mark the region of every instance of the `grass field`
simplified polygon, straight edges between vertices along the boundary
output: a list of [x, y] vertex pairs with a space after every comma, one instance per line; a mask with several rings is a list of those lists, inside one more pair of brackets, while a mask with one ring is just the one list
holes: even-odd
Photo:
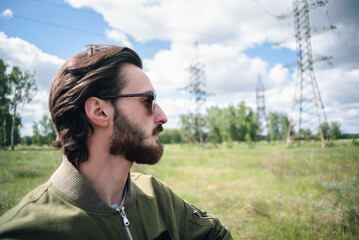
[[[303, 143], [301, 147], [285, 148], [284, 144], [258, 143], [253, 149], [244, 144], [235, 144], [230, 150], [224, 146], [214, 147], [207, 144], [204, 150], [192, 145], [167, 145], [163, 159], [155, 166], [134, 166], [133, 170], [153, 175], [168, 184], [175, 192], [186, 200], [216, 216], [230, 229], [234, 239], [359, 239], [359, 147], [352, 145], [350, 141], [339, 141], [330, 147], [322, 149], [319, 144]], [[32, 149], [18, 147], [15, 152], [0, 151], [0, 215], [19, 201], [24, 194], [39, 184], [45, 182], [61, 162], [61, 153], [47, 148], [36, 148]]]

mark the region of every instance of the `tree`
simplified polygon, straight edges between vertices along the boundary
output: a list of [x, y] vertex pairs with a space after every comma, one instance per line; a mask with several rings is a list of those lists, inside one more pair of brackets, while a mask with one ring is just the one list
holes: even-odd
[[256, 132], [257, 132], [259, 125], [258, 127], [257, 115], [250, 109], [252, 108], [247, 107], [246, 110], [246, 130], [245, 141], [250, 145], [252, 145], [252, 143], [256, 136]]
[[226, 141], [227, 147], [229, 148], [233, 147], [233, 142], [235, 139], [237, 134], [236, 119], [236, 114], [234, 106], [231, 105], [227, 108], [222, 109], [222, 113], [220, 115], [220, 126], [219, 124], [221, 135], [222, 135], [222, 139]]
[[341, 136], [341, 132], [340, 128], [341, 126], [339, 122], [334, 122], [336, 121], [332, 122], [331, 123], [330, 134], [332, 139], [335, 140], [339, 139]]
[[56, 134], [54, 126], [52, 121], [51, 118], [46, 115], [43, 115], [43, 117], [39, 122], [40, 125], [42, 130], [42, 136], [46, 137], [45, 138], [45, 141], [47, 145], [51, 145], [52, 141], [55, 140]]
[[328, 123], [329, 122], [323, 122], [321, 125], [322, 130], [324, 139], [329, 139], [330, 135], [330, 127]]
[[278, 140], [282, 139], [279, 137], [281, 136], [280, 131], [280, 118], [278, 113], [274, 112], [270, 112], [267, 117], [268, 121], [269, 129], [269, 133], [271, 141]]
[[196, 136], [195, 138], [196, 133], [195, 122], [195, 115], [191, 113], [190, 113], [186, 115], [180, 115], [181, 123], [181, 141], [184, 143], [195, 142]]
[[159, 141], [163, 143], [179, 143], [181, 142], [181, 138], [180, 131], [177, 129], [164, 129], [164, 130], [159, 136]]
[[33, 122], [32, 128], [33, 132], [32, 140], [32, 144], [38, 145], [42, 145], [43, 143], [43, 139], [41, 135], [40, 136], [40, 132], [39, 127], [37, 122]]
[[28, 71], [22, 72], [18, 66], [13, 67], [8, 80], [10, 91], [9, 101], [10, 109], [12, 112], [11, 138], [11, 149], [14, 150], [14, 139], [15, 123], [15, 119], [17, 114], [17, 110], [18, 104], [30, 102], [35, 94], [37, 90], [36, 84], [35, 82], [34, 75], [29, 73]]
[[207, 119], [210, 140], [216, 144], [225, 141], [229, 148], [233, 147], [233, 141], [246, 141], [250, 146], [254, 139], [258, 126], [255, 113], [248, 107], [244, 105], [246, 104], [242, 101], [241, 103], [236, 106], [231, 105], [226, 108], [220, 109], [218, 106], [212, 107], [208, 110]]
[[285, 140], [287, 135], [289, 125], [289, 121], [287, 115], [283, 113], [271, 112], [267, 115], [269, 131], [270, 139], [273, 140]]
[[209, 140], [215, 145], [222, 142], [222, 137], [220, 128], [221, 124], [221, 116], [222, 112], [220, 108], [216, 106], [209, 108], [207, 115], [207, 120], [209, 131]]
[[308, 128], [304, 129], [301, 129], [299, 132], [300, 135], [304, 137], [308, 137], [312, 135], [312, 133], [310, 129]]
[[31, 143], [37, 145], [45, 145], [43, 144], [51, 145], [52, 141], [55, 139], [56, 135], [54, 126], [52, 122], [51, 118], [46, 115], [43, 115], [42, 119], [38, 122], [33, 122], [32, 131], [33, 129], [33, 135], [31, 138]]
[[2, 132], [3, 142], [3, 146], [6, 147], [7, 145], [7, 115], [9, 111], [9, 101], [8, 97], [10, 94], [10, 90], [8, 82], [8, 76], [6, 72], [6, 70], [8, 66], [1, 58], [0, 61], [0, 118], [2, 125], [3, 130]]
[[328, 122], [323, 122], [321, 125], [323, 133], [323, 137], [326, 139], [336, 140], [340, 138], [342, 135], [342, 133], [340, 129], [341, 126], [339, 122], [334, 122], [336, 121], [332, 122], [331, 123], [329, 126]]
[[246, 107], [244, 102], [243, 101], [238, 105], [237, 106], [236, 110], [237, 120], [237, 128], [238, 130], [236, 140], [240, 141], [244, 141], [247, 133], [246, 114]]
[[[15, 118], [15, 129], [13, 134], [14, 144], [22, 143], [21, 142], [20, 132], [19, 129], [21, 125], [21, 119], [19, 115], [17, 113], [17, 115]], [[3, 143], [10, 143], [11, 133], [11, 128], [10, 124], [7, 124], [5, 128], [0, 131], [0, 139], [1, 139]], [[2, 123], [4, 122], [11, 123], [12, 119], [12, 115], [8, 112], [6, 113], [1, 115], [1, 120], [0, 122]], [[7, 147], [7, 145], [4, 146]]]
[[283, 113], [280, 113], [279, 116], [281, 127], [281, 139], [284, 140], [286, 139], [288, 131], [289, 125], [289, 120], [287, 115]]

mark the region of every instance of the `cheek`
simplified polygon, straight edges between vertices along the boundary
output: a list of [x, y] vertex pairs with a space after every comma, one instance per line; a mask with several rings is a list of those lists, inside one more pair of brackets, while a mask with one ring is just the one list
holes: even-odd
[[132, 105], [130, 106], [129, 104], [125, 106], [121, 106], [121, 110], [126, 116], [131, 123], [136, 125], [142, 130], [146, 137], [148, 137], [152, 136], [153, 131], [156, 126], [154, 123], [154, 116], [150, 111], [150, 110], [142, 106], [136, 105], [137, 106]]

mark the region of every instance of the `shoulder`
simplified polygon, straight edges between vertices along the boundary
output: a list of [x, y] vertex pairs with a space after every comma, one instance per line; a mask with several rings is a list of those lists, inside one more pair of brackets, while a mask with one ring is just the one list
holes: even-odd
[[20, 202], [14, 207], [5, 213], [0, 219], [0, 225], [12, 220], [12, 219], [17, 217], [22, 212], [27, 208], [31, 206], [34, 206], [34, 203], [36, 203], [43, 198], [51, 184], [52, 183], [48, 182], [46, 183], [41, 185], [34, 189], [24, 196]]
[[[0, 238], [8, 238], [10, 237], [18, 239], [41, 239], [42, 232], [47, 232], [49, 211], [49, 199], [51, 198], [48, 191], [52, 183], [48, 182], [41, 185], [36, 188], [23, 197], [23, 199], [14, 207], [8, 211], [2, 216], [0, 218]], [[35, 230], [38, 234], [35, 236], [34, 234]]]
[[172, 191], [166, 184], [155, 177], [151, 175], [147, 175], [140, 173], [131, 173], [131, 179], [135, 186], [136, 186], [144, 193], [149, 196], [154, 197], [155, 195], [162, 194], [170, 195], [174, 194]]
[[232, 239], [231, 235], [226, 227], [222, 226], [218, 219], [210, 215], [182, 199], [176, 194], [164, 183], [153, 176], [139, 173], [131, 173], [132, 182], [143, 192], [146, 197], [150, 196], [159, 206], [159, 211], [164, 210], [164, 215], [167, 215], [166, 222], [173, 222], [177, 227], [181, 238], [186, 239], [202, 239], [207, 237], [209, 239]]
[[87, 229], [100, 229], [96, 221], [93, 221], [93, 216], [113, 216], [112, 211], [108, 213], [106, 212], [82, 208], [78, 207], [75, 202], [63, 195], [56, 188], [50, 181], [41, 185], [30, 192], [13, 208], [0, 217], [0, 239], [12, 238], [21, 239], [79, 239], [73, 236], [89, 236], [90, 232]]

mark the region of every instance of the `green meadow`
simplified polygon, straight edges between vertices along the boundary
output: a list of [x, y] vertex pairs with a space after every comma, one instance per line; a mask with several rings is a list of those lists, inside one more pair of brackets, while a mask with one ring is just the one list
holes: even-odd
[[[196, 145], [166, 145], [163, 159], [156, 166], [136, 165], [132, 170], [155, 176], [170, 186], [178, 195], [200, 208], [218, 217], [222, 223], [230, 229], [234, 239], [359, 239], [359, 147], [350, 141], [337, 141], [329, 147], [322, 149], [319, 143], [302, 142], [301, 146], [285, 147], [284, 143], [258, 143], [250, 147], [244, 143], [235, 143], [231, 149], [223, 145], [215, 146], [208, 144], [202, 149]], [[46, 181], [62, 161], [61, 152], [47, 147], [19, 147], [14, 151], [0, 151], [0, 215], [17, 203], [25, 194], [36, 186]]]

